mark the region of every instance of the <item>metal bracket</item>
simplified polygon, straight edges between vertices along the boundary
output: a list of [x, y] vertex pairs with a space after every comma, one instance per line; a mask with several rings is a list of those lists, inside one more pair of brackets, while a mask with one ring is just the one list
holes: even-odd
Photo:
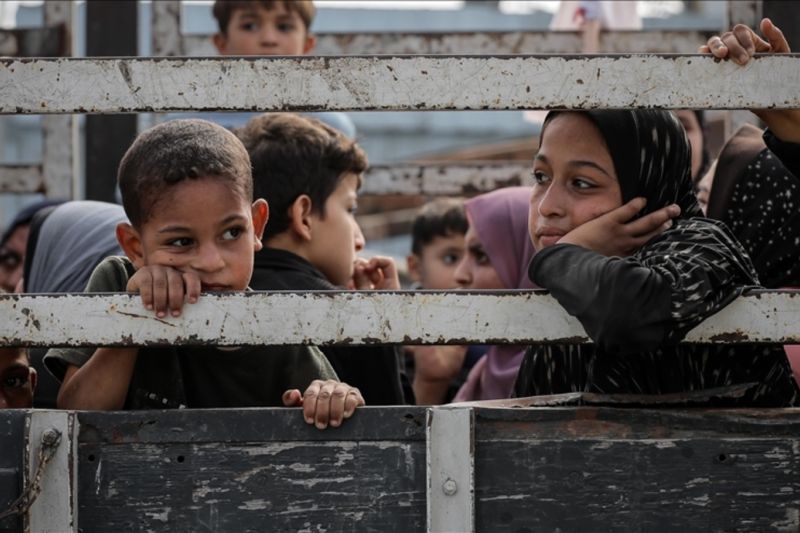
[[77, 532], [77, 447], [78, 427], [76, 413], [63, 411], [32, 410], [29, 415], [28, 426], [28, 437], [26, 445], [25, 487], [30, 490], [32, 499], [25, 517], [25, 532]]
[[428, 410], [426, 431], [427, 441], [427, 531], [432, 533], [449, 532], [475, 532], [474, 477], [474, 414], [472, 408], [459, 408], [437, 407]]

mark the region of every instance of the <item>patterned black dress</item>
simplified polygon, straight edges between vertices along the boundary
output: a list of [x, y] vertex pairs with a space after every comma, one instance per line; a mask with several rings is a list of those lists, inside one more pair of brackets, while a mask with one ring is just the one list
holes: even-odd
[[527, 350], [515, 386], [516, 397], [577, 392], [655, 395], [717, 389], [708, 404], [746, 406], [797, 406], [800, 394], [781, 346], [753, 345], [688, 345], [679, 343], [690, 329], [731, 302], [747, 288], [758, 285], [757, 275], [745, 251], [723, 223], [701, 218], [689, 175], [690, 153], [684, 132], [671, 113], [653, 110], [587, 112], [606, 140], [619, 178], [624, 202], [641, 195], [648, 199], [646, 213], [676, 202], [683, 210], [675, 225], [626, 258], [608, 257], [575, 245], [555, 245], [536, 253], [529, 270], [533, 283], [549, 290], [567, 311], [578, 318], [595, 344], [535, 346]]

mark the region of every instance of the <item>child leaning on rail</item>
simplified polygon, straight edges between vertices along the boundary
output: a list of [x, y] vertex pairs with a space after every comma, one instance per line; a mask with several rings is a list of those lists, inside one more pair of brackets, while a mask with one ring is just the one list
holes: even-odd
[[[225, 128], [203, 120], [174, 120], [155, 126], [140, 135], [126, 153], [120, 165], [118, 176], [124, 207], [130, 222], [117, 225], [117, 237], [127, 257], [109, 257], [95, 269], [86, 289], [91, 292], [138, 292], [146, 309], [154, 312], [156, 317], [179, 316], [185, 300], [196, 302], [201, 292], [245, 291], [252, 273], [254, 252], [262, 248], [261, 238], [268, 215], [268, 204], [261, 198], [252, 203], [252, 180], [249, 156], [240, 141]], [[60, 408], [109, 410], [125, 408], [287, 406], [302, 405], [306, 421], [320, 427], [337, 426], [364, 402], [358, 390], [336, 380], [334, 371], [316, 347], [282, 347], [223, 348], [201, 347], [51, 349], [45, 358], [49, 368], [63, 381], [57, 402]]]

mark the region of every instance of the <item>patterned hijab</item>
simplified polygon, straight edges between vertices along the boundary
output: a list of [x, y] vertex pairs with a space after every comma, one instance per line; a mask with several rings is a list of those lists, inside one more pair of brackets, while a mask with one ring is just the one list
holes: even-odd
[[[595, 124], [605, 141], [611, 155], [620, 184], [623, 204], [639, 196], [647, 198], [647, 204], [638, 216], [642, 216], [673, 203], [681, 207], [681, 218], [703, 216], [693, 189], [691, 174], [691, 149], [683, 127], [673, 113], [662, 110], [638, 109], [634, 110], [596, 110], [580, 112]], [[573, 111], [553, 111], [547, 115], [541, 134], [542, 139], [549, 123], [560, 114]]]
[[[478, 196], [465, 202], [467, 217], [492, 265], [506, 289], [527, 289], [534, 288], [527, 275], [528, 266], [533, 255], [533, 250], [528, 233], [528, 216], [531, 187], [508, 187]], [[506, 398], [510, 395], [526, 346], [491, 346], [486, 354], [472, 369], [466, 381], [456, 395], [454, 401], [484, 400]]]

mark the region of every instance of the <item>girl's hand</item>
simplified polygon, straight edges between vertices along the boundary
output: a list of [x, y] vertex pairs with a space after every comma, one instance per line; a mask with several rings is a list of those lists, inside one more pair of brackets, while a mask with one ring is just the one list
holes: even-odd
[[630, 255], [643, 245], [672, 226], [672, 219], [680, 215], [680, 207], [675, 204], [665, 207], [638, 219], [632, 220], [646, 204], [646, 198], [639, 197], [632, 200], [622, 206], [577, 227], [559, 239], [558, 244], [575, 244], [609, 257], [613, 256], [622, 257]]

